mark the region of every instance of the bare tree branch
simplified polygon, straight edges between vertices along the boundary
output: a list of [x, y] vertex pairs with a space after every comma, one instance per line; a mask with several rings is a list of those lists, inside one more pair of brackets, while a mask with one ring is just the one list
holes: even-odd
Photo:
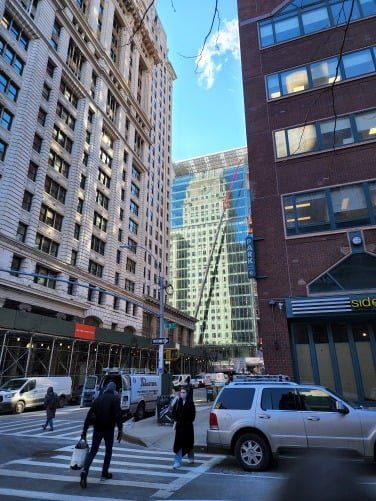
[[[131, 43], [137, 33], [141, 28], [145, 18], [152, 6], [154, 5], [155, 1], [156, 0], [151, 0], [151, 2], [147, 8], [146, 9], [143, 15], [135, 29], [133, 31], [129, 39], [125, 44], [121, 45], [121, 47], [128, 45]], [[173, 0], [171, 0], [172, 3]]]

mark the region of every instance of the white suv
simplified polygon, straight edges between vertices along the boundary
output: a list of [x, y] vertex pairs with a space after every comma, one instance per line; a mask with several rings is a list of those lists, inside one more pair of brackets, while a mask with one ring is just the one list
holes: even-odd
[[280, 377], [276, 380], [241, 380], [235, 381], [222, 388], [215, 401], [211, 410], [207, 435], [208, 452], [226, 451], [235, 455], [239, 464], [247, 471], [261, 471], [268, 468], [273, 458], [277, 458], [280, 451], [288, 449], [313, 449], [322, 448], [333, 450], [349, 451], [367, 459], [376, 460], [376, 410], [356, 407], [324, 387], [306, 384], [299, 384], [284, 380]]

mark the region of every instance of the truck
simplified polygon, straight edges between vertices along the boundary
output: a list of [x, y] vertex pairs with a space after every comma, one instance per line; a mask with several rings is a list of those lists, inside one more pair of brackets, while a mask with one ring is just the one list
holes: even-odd
[[66, 403], [70, 401], [72, 393], [72, 379], [68, 376], [37, 376], [33, 377], [21, 377], [10, 379], [0, 387], [0, 412], [12, 411], [18, 414], [22, 413], [25, 409], [41, 407], [44, 405], [44, 399], [48, 387], [53, 387], [54, 391], [58, 395], [59, 407], [63, 407]]
[[97, 396], [103, 393], [108, 383], [112, 381], [116, 384], [116, 390], [120, 399], [120, 404], [124, 418], [133, 417], [137, 420], [143, 419], [147, 413], [155, 413], [157, 405], [157, 400], [161, 393], [161, 384], [159, 375], [148, 372], [141, 372], [135, 369], [105, 368], [103, 376], [90, 375], [86, 378], [81, 397], [81, 407], [90, 406]]

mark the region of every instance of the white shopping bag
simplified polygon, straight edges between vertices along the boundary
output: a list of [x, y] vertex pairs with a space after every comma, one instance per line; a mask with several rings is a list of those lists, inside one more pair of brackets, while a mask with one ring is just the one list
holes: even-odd
[[72, 456], [70, 464], [70, 468], [74, 470], [81, 469], [85, 463], [86, 457], [89, 451], [89, 447], [86, 441], [87, 440], [81, 439], [76, 445], [74, 449], [73, 450]]

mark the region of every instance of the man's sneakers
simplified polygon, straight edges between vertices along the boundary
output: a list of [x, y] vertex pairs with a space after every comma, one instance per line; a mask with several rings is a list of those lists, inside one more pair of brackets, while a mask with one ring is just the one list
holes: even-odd
[[180, 468], [181, 464], [179, 462], [175, 461], [173, 465], [173, 469], [175, 470], [179, 468]]
[[100, 480], [103, 481], [107, 480], [112, 479], [113, 474], [109, 472], [107, 473], [102, 473], [101, 478]]
[[85, 471], [81, 471], [80, 476], [80, 485], [82, 488], [86, 488], [87, 486], [87, 473]]
[[42, 429], [45, 430], [46, 430], [46, 425], [42, 425]]

